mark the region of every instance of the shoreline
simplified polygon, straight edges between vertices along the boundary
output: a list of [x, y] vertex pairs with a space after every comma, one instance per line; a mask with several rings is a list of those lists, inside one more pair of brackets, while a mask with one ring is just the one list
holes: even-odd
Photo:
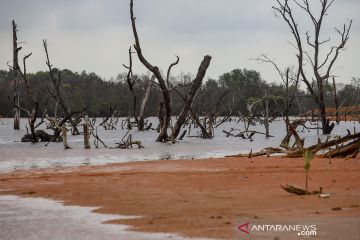
[[323, 187], [324, 191], [331, 193], [330, 198], [324, 199], [314, 196], [298, 196], [287, 193], [280, 188], [280, 184], [290, 184], [305, 186], [303, 159], [290, 159], [278, 157], [259, 157], [257, 158], [226, 158], [199, 160], [164, 160], [122, 163], [93, 166], [65, 167], [58, 169], [48, 169], [26, 170], [0, 174], [0, 189], [9, 191], [1, 191], [0, 195], [15, 195], [25, 197], [42, 197], [64, 202], [64, 205], [74, 205], [90, 207], [100, 207], [94, 212], [134, 216], [144, 216], [140, 219], [114, 220], [109, 222], [129, 225], [131, 231], [173, 233], [188, 237], [216, 238], [225, 239], [234, 238], [238, 219], [270, 219], [275, 215], [281, 218], [298, 218], [360, 217], [360, 159], [314, 159], [311, 164], [309, 186], [312, 191]]

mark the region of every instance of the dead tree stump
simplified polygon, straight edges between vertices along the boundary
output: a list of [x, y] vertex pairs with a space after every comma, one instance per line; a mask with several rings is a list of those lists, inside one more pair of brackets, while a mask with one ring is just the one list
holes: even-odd
[[86, 118], [85, 117], [85, 121], [83, 125], [83, 131], [84, 141], [84, 145], [85, 149], [90, 149], [90, 140], [89, 142], [90, 136], [89, 129], [89, 125]]
[[68, 145], [67, 138], [67, 132], [68, 130], [63, 124], [62, 129], [62, 134], [64, 149], [67, 150], [65, 149], [69, 149], [72, 148]]

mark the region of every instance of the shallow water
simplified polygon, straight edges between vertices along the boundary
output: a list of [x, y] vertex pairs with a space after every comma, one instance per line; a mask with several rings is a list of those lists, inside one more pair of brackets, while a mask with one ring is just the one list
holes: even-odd
[[[143, 149], [104, 149], [101, 145], [99, 149], [95, 149], [91, 140], [92, 149], [86, 151], [83, 147], [83, 136], [70, 136], [68, 141], [72, 149], [64, 151], [62, 143], [52, 143], [45, 147], [43, 143], [32, 144], [20, 142], [21, 137], [26, 133], [25, 126], [27, 120], [22, 118], [21, 125], [21, 130], [13, 131], [12, 124], [13, 119], [0, 119], [0, 172], [7, 172], [17, 170], [53, 167], [76, 166], [94, 164], [100, 164], [137, 161], [167, 159], [194, 159], [222, 157], [229, 155], [241, 153], [247, 153], [252, 149], [253, 151], [260, 150], [265, 147], [278, 147], [285, 134], [285, 129], [284, 122], [279, 120], [270, 124], [270, 134], [275, 137], [267, 138], [263, 135], [257, 134], [253, 137], [254, 141], [246, 140], [241, 138], [227, 137], [223, 130], [229, 131], [232, 128], [244, 130], [244, 126], [242, 122], [238, 123], [236, 121], [224, 123], [219, 127], [215, 129], [215, 138], [210, 140], [187, 136], [183, 140], [176, 144], [159, 143], [155, 141], [157, 135], [157, 131], [151, 131], [139, 132], [135, 129], [130, 132], [135, 140], [140, 140], [145, 148]], [[117, 130], [107, 131], [98, 126], [98, 134], [102, 140], [104, 140], [108, 146], [114, 146], [125, 134], [127, 130], [122, 130], [119, 125]], [[332, 135], [346, 135], [346, 129], [360, 131], [360, 124], [357, 122], [347, 122], [336, 126]], [[326, 136], [321, 135], [317, 135], [316, 130], [309, 131], [305, 130], [298, 134], [306, 139], [305, 144], [307, 145], [315, 143], [318, 137], [325, 140]], [[264, 126], [259, 125], [249, 127], [253, 130], [264, 132]], [[191, 135], [198, 135], [201, 131], [197, 128], [191, 129]], [[157, 118], [149, 118], [153, 126], [157, 126]], [[98, 124], [102, 121], [98, 119]]]
[[13, 196], [0, 196], [0, 240], [68, 240], [72, 239], [87, 240], [97, 240], [101, 239], [108, 240], [136, 240], [140, 239], [149, 240], [163, 240], [167, 239], [182, 240], [188, 239], [172, 234], [150, 233], [141, 233], [128, 231], [126, 225], [112, 224], [100, 224], [103, 222], [116, 219], [124, 219], [130, 217], [116, 215], [104, 214], [99, 214], [92, 212], [95, 208], [71, 206], [64, 206], [60, 203], [55, 201], [39, 198], [24, 198]]
[[[64, 152], [62, 143], [52, 143], [45, 148], [44, 143], [33, 144], [20, 142], [21, 137], [25, 134], [25, 127], [26, 119], [22, 119], [22, 129], [17, 131], [12, 130], [12, 119], [0, 119], [0, 172], [10, 172], [16, 170], [34, 169], [52, 167], [76, 166], [94, 164], [100, 164], [146, 160], [169, 159], [183, 159], [217, 157], [240, 153], [249, 152], [251, 148], [255, 151], [270, 146], [277, 147], [280, 143], [285, 134], [285, 127], [283, 121], [274, 121], [270, 127], [270, 134], [275, 137], [266, 139], [264, 135], [255, 134], [252, 141], [231, 137], [227, 138], [222, 130], [228, 130], [232, 128], [243, 129], [243, 123], [232, 122], [224, 124], [215, 129], [215, 138], [210, 140], [188, 137], [176, 144], [159, 143], [155, 141], [157, 134], [154, 130], [140, 133], [135, 130], [131, 131], [134, 139], [142, 141], [146, 149], [97, 149], [83, 150], [82, 136], [69, 136], [69, 145], [73, 148]], [[55, 240], [76, 239], [84, 239], [88, 240], [103, 239], [131, 240], [136, 239], [184, 239], [177, 235], [163, 234], [154, 234], [138, 233], [127, 231], [125, 225], [99, 224], [105, 221], [122, 218], [124, 216], [99, 214], [91, 212], [94, 208], [70, 206], [64, 206], [58, 202], [37, 198], [23, 198], [12, 196], [0, 196], [0, 240], [35, 240], [51, 239]], [[108, 131], [98, 127], [99, 135], [109, 146], [114, 146], [122, 137], [127, 130], [120, 130]], [[343, 135], [347, 133], [346, 129], [360, 131], [360, 126], [359, 122], [347, 122], [335, 127], [333, 135]], [[318, 137], [325, 140], [326, 136], [317, 135], [315, 131], [305, 131], [299, 133], [301, 137], [306, 137], [305, 145], [314, 144]], [[265, 127], [259, 125], [250, 127], [251, 129], [263, 132]], [[191, 135], [199, 134], [199, 129], [192, 129]], [[157, 126], [156, 119], [152, 117], [153, 126]]]

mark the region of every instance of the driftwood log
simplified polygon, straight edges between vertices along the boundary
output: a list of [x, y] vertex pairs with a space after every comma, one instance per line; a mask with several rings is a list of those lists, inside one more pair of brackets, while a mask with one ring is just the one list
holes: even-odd
[[[304, 153], [308, 150], [315, 156], [319, 157], [328, 158], [348, 157], [355, 158], [359, 154], [360, 148], [360, 132], [351, 134], [349, 130], [347, 135], [330, 141], [328, 137], [324, 143], [319, 138], [317, 143], [309, 147], [305, 148], [303, 147], [304, 143], [304, 139], [300, 139], [297, 133], [296, 128], [301, 123], [297, 121], [293, 123], [287, 123], [289, 131], [282, 141], [280, 147], [282, 148], [272, 148], [268, 147], [258, 152], [253, 153], [252, 151], [248, 154], [240, 154], [228, 156], [229, 157], [250, 157], [262, 156], [266, 155], [269, 156], [272, 154], [281, 154], [282, 157], [291, 158], [298, 158], [303, 157]], [[295, 143], [293, 147], [289, 147], [289, 143], [292, 136], [295, 138]]]
[[310, 191], [312, 192], [307, 192], [306, 190], [299, 187], [287, 184], [288, 185], [284, 185], [286, 186], [281, 185], [281, 188], [287, 192], [298, 195], [312, 195], [321, 194], [323, 189], [322, 188], [321, 186], [319, 190]]
[[[139, 149], [140, 148], [144, 148], [144, 146], [143, 146], [141, 141], [136, 141], [132, 140], [132, 136], [130, 133], [128, 136], [126, 135], [130, 132], [128, 131], [124, 136], [121, 141], [117, 146], [117, 148], [124, 149], [132, 148], [133, 145], [137, 145]], [[127, 136], [127, 138], [125, 137]], [[125, 139], [126, 138], [126, 141]]]

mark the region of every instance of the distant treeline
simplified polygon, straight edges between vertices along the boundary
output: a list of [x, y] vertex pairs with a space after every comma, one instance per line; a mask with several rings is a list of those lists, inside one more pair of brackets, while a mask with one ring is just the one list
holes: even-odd
[[[263, 80], [258, 71], [243, 69], [236, 69], [222, 75], [217, 79], [209, 79], [203, 84], [194, 101], [193, 109], [198, 115], [209, 114], [219, 103], [222, 115], [235, 115], [246, 114], [248, 104], [264, 97], [266, 92], [269, 100], [271, 115], [276, 116], [281, 116], [285, 102], [286, 90], [284, 85], [277, 83], [269, 83]], [[72, 110], [80, 110], [86, 107], [86, 114], [93, 117], [106, 116], [109, 110], [109, 105], [115, 106], [119, 116], [131, 116], [133, 97], [129, 90], [126, 78], [126, 73], [120, 74], [114, 80], [107, 81], [94, 73], [79, 73], [68, 70], [61, 70], [61, 76], [62, 82], [61, 91]], [[47, 72], [38, 72], [29, 75], [29, 79], [32, 90], [40, 99], [40, 114], [46, 109], [49, 115], [53, 115], [55, 108], [55, 100], [49, 96], [48, 89], [51, 85], [51, 81]], [[15, 75], [10, 71], [0, 69], [0, 115], [4, 117], [13, 117], [15, 111], [12, 102]], [[337, 84], [337, 93], [339, 101], [343, 106], [350, 106], [360, 104], [360, 78], [353, 78], [351, 84]], [[190, 75], [184, 75], [181, 79], [171, 78], [173, 85], [178, 85], [176, 90], [171, 91], [172, 97], [173, 115], [179, 114], [182, 108], [183, 102], [179, 92], [185, 94], [188, 88], [187, 84], [192, 80]], [[316, 108], [314, 101], [306, 91], [297, 89], [295, 104], [290, 108], [290, 115], [297, 115]], [[146, 110], [146, 116], [157, 116], [159, 104], [162, 99], [162, 95], [158, 86], [154, 83]], [[136, 94], [140, 100], [144, 90], [144, 82], [151, 75], [138, 75], [135, 87]], [[26, 108], [29, 104], [23, 81], [20, 77], [20, 105]], [[334, 90], [332, 84], [328, 84], [328, 90], [325, 97], [327, 107], [334, 107]]]

